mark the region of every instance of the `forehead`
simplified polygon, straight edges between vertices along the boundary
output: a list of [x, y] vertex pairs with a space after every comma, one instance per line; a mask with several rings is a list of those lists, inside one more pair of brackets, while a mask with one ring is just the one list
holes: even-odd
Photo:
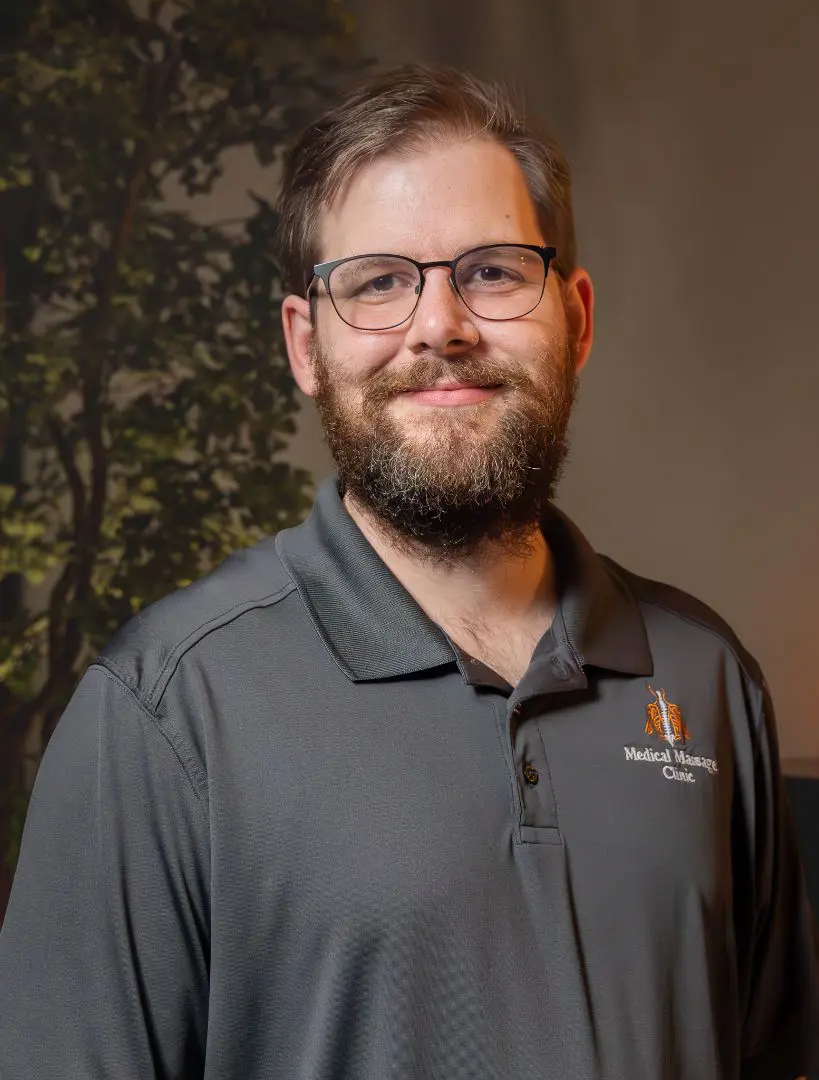
[[536, 243], [543, 240], [534, 207], [520, 167], [510, 151], [493, 140], [473, 139], [454, 143], [432, 145], [419, 150], [380, 157], [360, 170], [323, 214], [320, 231], [320, 259], [331, 259], [371, 252], [390, 252], [409, 255], [420, 260], [447, 257], [479, 244], [514, 241]]

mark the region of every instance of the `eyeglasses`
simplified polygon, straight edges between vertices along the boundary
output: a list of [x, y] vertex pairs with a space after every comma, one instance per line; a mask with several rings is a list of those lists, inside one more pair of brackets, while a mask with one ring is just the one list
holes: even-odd
[[550, 262], [556, 257], [556, 248], [533, 245], [505, 244], [479, 247], [466, 251], [450, 261], [419, 262], [404, 256], [381, 254], [354, 256], [314, 265], [314, 276], [307, 291], [307, 297], [318, 279], [322, 282], [339, 317], [352, 328], [375, 331], [395, 328], [410, 319], [418, 305], [428, 268], [448, 267], [452, 287], [468, 309], [483, 320], [503, 321], [521, 318], [535, 309], [542, 298]]

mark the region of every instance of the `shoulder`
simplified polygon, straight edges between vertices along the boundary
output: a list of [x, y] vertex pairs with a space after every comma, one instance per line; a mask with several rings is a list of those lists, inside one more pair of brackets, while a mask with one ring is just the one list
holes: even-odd
[[229, 629], [250, 612], [278, 604], [297, 588], [279, 557], [275, 537], [270, 537], [252, 547], [232, 554], [216, 569], [192, 585], [174, 592], [144, 609], [118, 631], [95, 661], [118, 677], [149, 710], [153, 711], [182, 657], [206, 637]]
[[696, 597], [674, 586], [638, 575], [626, 569], [607, 556], [601, 556], [608, 571], [626, 587], [639, 606], [650, 638], [659, 634], [682, 646], [688, 641], [700, 640], [711, 643], [712, 647], [731, 655], [747, 680], [762, 693], [766, 688], [764, 676], [756, 659], [747, 649], [727, 621], [711, 607]]

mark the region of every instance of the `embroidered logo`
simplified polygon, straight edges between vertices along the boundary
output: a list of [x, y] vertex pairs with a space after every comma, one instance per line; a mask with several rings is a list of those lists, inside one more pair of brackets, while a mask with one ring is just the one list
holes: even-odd
[[659, 766], [663, 777], [668, 780], [692, 785], [703, 772], [713, 778], [720, 771], [716, 758], [693, 753], [687, 746], [692, 737], [683, 717], [680, 706], [669, 700], [664, 689], [655, 690], [649, 683], [645, 686], [654, 699], [646, 705], [646, 721], [643, 735], [654, 737], [659, 736], [660, 744], [639, 746], [635, 744], [624, 746], [625, 759], [630, 762], [641, 762]]
[[668, 701], [664, 688], [656, 691], [647, 683], [647, 688], [656, 699], [646, 706], [647, 721], [644, 732], [647, 735], [659, 735], [661, 739], [673, 746], [687, 742], [691, 737], [683, 718], [679, 706]]

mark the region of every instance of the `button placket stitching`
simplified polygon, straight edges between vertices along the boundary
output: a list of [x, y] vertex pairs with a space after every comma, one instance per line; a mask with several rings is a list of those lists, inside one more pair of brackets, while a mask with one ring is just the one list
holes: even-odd
[[[521, 820], [523, 816], [523, 803], [517, 777], [514, 753], [514, 749], [508, 736], [509, 726], [508, 699], [501, 699], [493, 698], [492, 705], [496, 721], [496, 733], [502, 758], [505, 764], [510, 797], [514, 842], [522, 844], [521, 829]], [[521, 711], [519, 703], [513, 710], [513, 714], [519, 716]]]
[[554, 808], [555, 822], [555, 828], [560, 834], [560, 811], [558, 799], [550, 767], [549, 758], [543, 736], [542, 725], [543, 721], [540, 717], [534, 720], [543, 753], [543, 762], [545, 767]]

